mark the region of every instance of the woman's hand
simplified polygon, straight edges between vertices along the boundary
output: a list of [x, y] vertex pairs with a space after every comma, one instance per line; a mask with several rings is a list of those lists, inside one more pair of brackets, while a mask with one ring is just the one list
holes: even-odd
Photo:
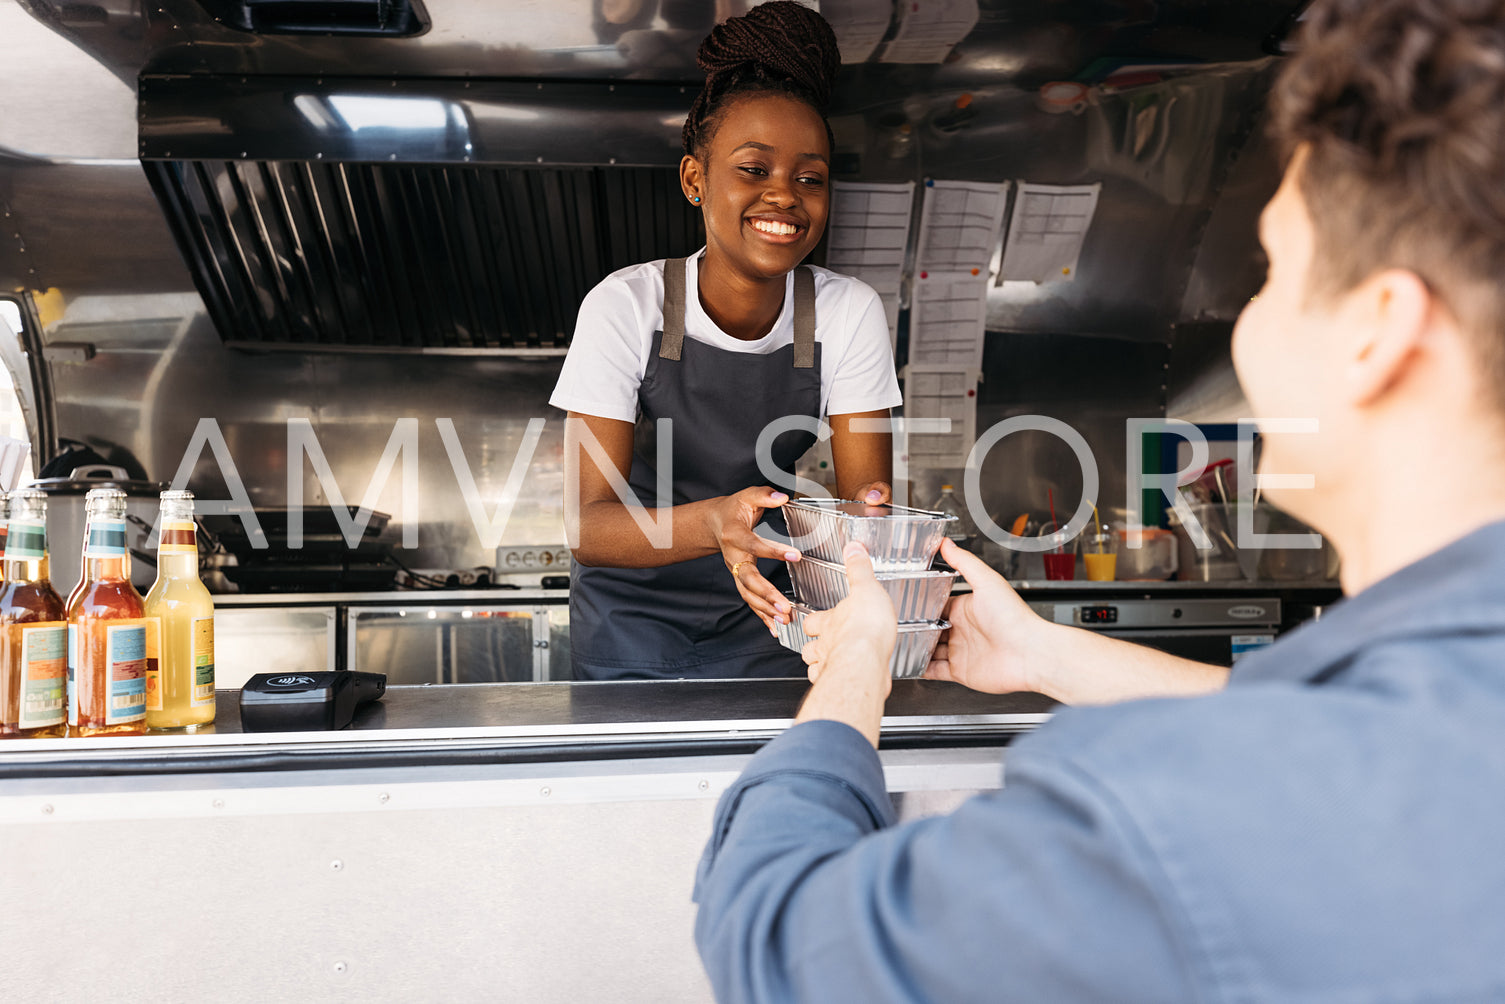
[[790, 496], [767, 486], [749, 488], [717, 500], [705, 516], [706, 526], [718, 543], [725, 563], [743, 600], [773, 633], [775, 622], [788, 624], [791, 614], [790, 601], [759, 572], [755, 559], [759, 557], [793, 561], [800, 558], [800, 552], [787, 545], [781, 545], [758, 536], [754, 531], [765, 509], [782, 506]]
[[886, 481], [873, 481], [859, 487], [850, 499], [873, 505], [885, 504], [891, 500], [892, 492], [891, 487]]
[[952, 627], [942, 635], [924, 675], [928, 679], [954, 681], [979, 692], [1002, 693], [1037, 690], [1031, 667], [1036, 638], [1049, 631], [1050, 625], [1031, 610], [1000, 575], [979, 558], [947, 539], [942, 545], [940, 554], [972, 587], [973, 593], [952, 598], [945, 615]]

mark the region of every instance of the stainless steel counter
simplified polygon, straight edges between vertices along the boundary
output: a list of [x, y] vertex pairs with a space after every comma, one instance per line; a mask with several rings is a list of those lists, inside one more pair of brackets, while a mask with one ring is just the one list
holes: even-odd
[[568, 603], [568, 589], [521, 589], [491, 588], [462, 590], [402, 590], [313, 593], [290, 592], [280, 593], [239, 593], [217, 594], [213, 597], [216, 607], [269, 607], [355, 605], [397, 605], [420, 606], [434, 604], [461, 604], [468, 603], [494, 605], [547, 603]]
[[[220, 691], [215, 726], [197, 734], [20, 741], [0, 744], [0, 779], [255, 770], [324, 769], [357, 766], [406, 766], [739, 753], [750, 752], [789, 726], [808, 686], [803, 680], [673, 681], [390, 687], [382, 700], [362, 708], [349, 728], [334, 732], [242, 733], [239, 718], [239, 690]], [[893, 749], [942, 746], [999, 745], [1045, 721], [1055, 704], [1035, 694], [980, 695], [953, 684], [908, 679], [895, 682], [883, 722], [883, 746]]]
[[[218, 594], [213, 598], [217, 607], [275, 607], [333, 605], [396, 605], [409, 606], [481, 604], [491, 605], [568, 603], [569, 589], [510, 589], [492, 588], [461, 590], [397, 590], [368, 592]], [[1221, 580], [1215, 581], [1110, 581], [1029, 579], [1010, 582], [1014, 589], [1022, 593], [1076, 592], [1119, 595], [1181, 595], [1187, 593], [1236, 593], [1263, 592], [1309, 594], [1335, 598], [1341, 590], [1337, 582]], [[959, 578], [954, 592], [969, 592], [971, 588]]]

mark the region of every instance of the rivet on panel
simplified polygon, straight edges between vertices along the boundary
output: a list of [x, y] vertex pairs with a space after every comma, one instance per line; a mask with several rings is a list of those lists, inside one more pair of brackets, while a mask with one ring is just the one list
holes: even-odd
[[397, 154], [394, 153], [389, 155], [389, 161], [397, 161]]
[[385, 804], [390, 801], [390, 795], [387, 793], [381, 793], [378, 797], [379, 803]]
[[334, 859], [330, 866], [332, 870], [337, 872], [343, 870], [343, 862], [339, 859]]
[[224, 808], [225, 804], [222, 799], [214, 799], [212, 803], [213, 808], [220, 809]]
[[333, 969], [336, 974], [344, 974], [348, 968], [346, 963], [342, 961], [334, 962]]
[[543, 797], [549, 797], [551, 794], [551, 788], [546, 786], [540, 789], [540, 795]]
[[708, 790], [710, 786], [708, 780], [702, 778], [698, 783], [698, 789], [702, 791]]
[[43, 814], [50, 815], [54, 813], [54, 807], [50, 804], [46, 804], [42, 806], [42, 810]]

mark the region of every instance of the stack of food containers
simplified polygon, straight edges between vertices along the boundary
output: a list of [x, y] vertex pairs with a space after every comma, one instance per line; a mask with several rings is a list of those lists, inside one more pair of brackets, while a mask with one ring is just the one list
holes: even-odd
[[832, 608], [848, 595], [848, 583], [842, 555], [847, 541], [858, 541], [868, 549], [877, 579], [890, 596], [899, 622], [898, 638], [890, 666], [893, 678], [913, 678], [923, 674], [941, 632], [950, 626], [940, 618], [957, 573], [930, 569], [931, 563], [955, 515], [891, 505], [872, 505], [847, 500], [799, 499], [782, 507], [793, 542], [804, 557], [788, 564], [795, 594], [790, 623], [777, 625], [780, 642], [798, 652], [811, 640], [802, 627], [806, 614]]

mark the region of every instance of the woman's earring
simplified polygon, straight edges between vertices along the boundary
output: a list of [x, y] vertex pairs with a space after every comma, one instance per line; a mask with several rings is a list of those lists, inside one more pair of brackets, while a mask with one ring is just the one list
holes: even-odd
[[692, 197], [691, 201], [696, 204], [699, 204], [701, 201], [701, 197], [697, 195]]

